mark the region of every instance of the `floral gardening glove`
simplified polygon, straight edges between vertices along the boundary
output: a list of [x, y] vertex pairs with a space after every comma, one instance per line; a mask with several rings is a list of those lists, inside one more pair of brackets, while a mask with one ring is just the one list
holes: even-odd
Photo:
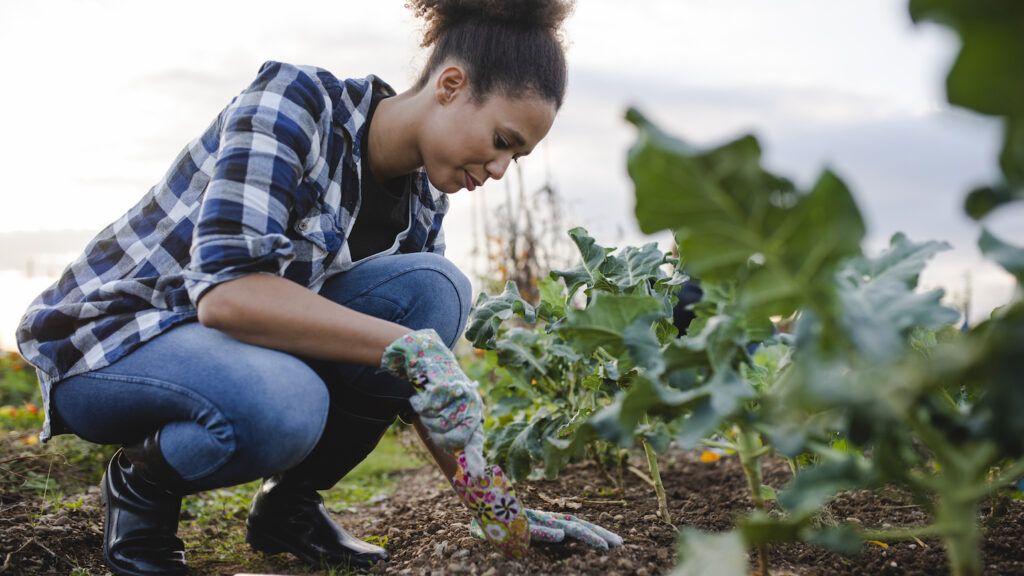
[[489, 466], [482, 475], [472, 475], [466, 471], [466, 461], [465, 454], [459, 454], [457, 472], [452, 481], [455, 491], [474, 515], [471, 526], [475, 527], [474, 535], [489, 542], [499, 549], [504, 555], [515, 558], [525, 558], [530, 542], [530, 528], [524, 510], [515, 494], [514, 490], [498, 465]]
[[477, 478], [485, 475], [485, 462], [483, 456], [483, 404], [475, 383], [465, 375], [452, 352], [432, 328], [408, 333], [391, 343], [383, 354], [381, 368], [392, 375], [409, 380], [421, 391], [409, 398], [411, 405], [437, 445], [448, 451], [464, 450], [466, 468]]
[[[534, 541], [554, 543], [563, 541], [568, 536], [579, 540], [592, 547], [607, 550], [611, 547], [621, 546], [624, 542], [621, 537], [599, 526], [568, 514], [553, 513], [530, 509], [525, 509], [525, 514], [529, 524], [530, 537]], [[471, 533], [474, 537], [485, 539], [485, 531], [475, 519], [470, 526]]]

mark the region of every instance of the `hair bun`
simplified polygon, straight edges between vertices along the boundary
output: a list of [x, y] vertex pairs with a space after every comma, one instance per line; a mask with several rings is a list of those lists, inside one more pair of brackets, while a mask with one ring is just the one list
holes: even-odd
[[572, 11], [574, 3], [570, 0], [408, 0], [405, 5], [412, 10], [417, 17], [423, 19], [426, 26], [422, 46], [426, 47], [435, 43], [444, 32], [461, 23], [473, 21], [507, 25], [519, 28], [538, 28], [548, 30], [556, 34], [563, 21]]

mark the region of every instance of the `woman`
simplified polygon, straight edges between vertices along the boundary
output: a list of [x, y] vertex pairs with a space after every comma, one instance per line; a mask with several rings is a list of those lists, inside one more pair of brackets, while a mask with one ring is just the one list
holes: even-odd
[[500, 470], [483, 465], [480, 397], [449, 351], [464, 329], [471, 301], [469, 281], [444, 256], [442, 225], [450, 194], [502, 177], [510, 163], [528, 154], [548, 132], [565, 93], [566, 67], [558, 30], [571, 5], [561, 0], [420, 0], [407, 3], [428, 24], [423, 44], [433, 51], [416, 85], [399, 95], [377, 77], [340, 80], [324, 69], [267, 61], [254, 79], [178, 157], [164, 178], [130, 211], [101, 232], [56, 283], [33, 302], [18, 328], [20, 352], [37, 367], [47, 412], [41, 439], [70, 432], [92, 442], [124, 445], [111, 460], [101, 486], [105, 507], [104, 558], [114, 573], [132, 575], [183, 574], [187, 565], [176, 533], [182, 495], [263, 478], [247, 519], [247, 541], [267, 553], [288, 551], [308, 562], [365, 566], [388, 558], [385, 550], [354, 538], [332, 522], [317, 491], [330, 488], [369, 453], [398, 414], [410, 421], [474, 514], [476, 531], [514, 555], [524, 549], [514, 541], [517, 524], [526, 538], [557, 540], [568, 534], [605, 549], [622, 539], [589, 523], [521, 509], [509, 488], [501, 494], [503, 522], [466, 487], [477, 480], [502, 488]]

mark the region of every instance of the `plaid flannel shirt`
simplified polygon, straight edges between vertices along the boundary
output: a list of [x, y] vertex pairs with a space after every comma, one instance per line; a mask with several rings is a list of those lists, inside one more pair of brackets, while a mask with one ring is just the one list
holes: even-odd
[[[39, 439], [46, 441], [51, 435], [49, 391], [58, 380], [107, 366], [171, 327], [197, 318], [197, 302], [212, 286], [252, 273], [277, 274], [318, 292], [326, 278], [353, 266], [346, 241], [361, 207], [361, 145], [367, 126], [365, 121], [373, 92], [393, 95], [395, 90], [377, 77], [340, 80], [324, 69], [269, 61], [263, 64], [256, 79], [227, 105], [203, 133], [184, 148], [161, 181], [124, 215], [101, 231], [55, 283], [33, 301], [21, 321], [16, 335], [21, 354], [38, 369], [46, 419]], [[397, 252], [444, 252], [442, 219], [448, 208], [447, 196], [431, 186], [422, 169], [413, 178], [409, 229], [398, 239]]]

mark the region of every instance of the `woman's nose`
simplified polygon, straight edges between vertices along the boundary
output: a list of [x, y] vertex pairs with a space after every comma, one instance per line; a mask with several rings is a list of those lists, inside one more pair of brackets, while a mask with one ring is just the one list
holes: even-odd
[[500, 180], [506, 171], [511, 161], [512, 157], [510, 155], [497, 158], [488, 163], [485, 167], [490, 177], [495, 180]]

